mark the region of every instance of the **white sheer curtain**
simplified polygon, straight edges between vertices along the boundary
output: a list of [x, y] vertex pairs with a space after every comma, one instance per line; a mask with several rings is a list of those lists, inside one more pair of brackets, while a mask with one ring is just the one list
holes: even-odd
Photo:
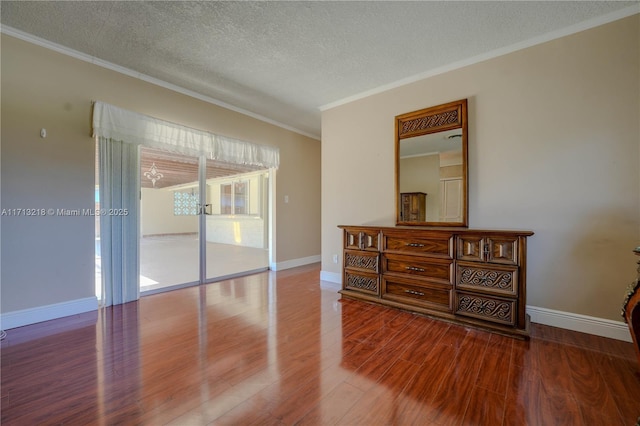
[[195, 156], [204, 155], [211, 159], [237, 164], [245, 164], [261, 166], [265, 168], [279, 168], [279, 150], [273, 147], [247, 142], [191, 128], [122, 109], [102, 102], [96, 102], [94, 106], [93, 119], [94, 134], [107, 138], [124, 141], [128, 143], [144, 145]]
[[101, 238], [101, 256], [103, 305], [107, 306], [129, 302], [139, 298], [139, 161], [138, 144], [195, 156], [203, 155], [210, 159], [237, 164], [246, 164], [278, 169], [279, 163], [279, 149], [272, 147], [246, 142], [183, 126], [119, 108], [102, 102], [95, 102], [93, 108], [93, 132], [99, 143], [100, 169], [99, 173], [100, 205], [106, 214], [100, 216]]

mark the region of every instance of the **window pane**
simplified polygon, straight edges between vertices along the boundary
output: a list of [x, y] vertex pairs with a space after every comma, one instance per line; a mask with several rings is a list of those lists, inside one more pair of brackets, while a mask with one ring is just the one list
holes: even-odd
[[197, 215], [197, 210], [198, 206], [199, 196], [197, 192], [183, 192], [176, 191], [174, 194], [174, 215], [178, 216], [181, 215]]
[[234, 185], [234, 214], [247, 214], [248, 210], [248, 190], [247, 192], [248, 185], [246, 181], [244, 182], [236, 182]]
[[231, 184], [225, 184], [220, 186], [220, 214], [232, 214], [232, 191]]

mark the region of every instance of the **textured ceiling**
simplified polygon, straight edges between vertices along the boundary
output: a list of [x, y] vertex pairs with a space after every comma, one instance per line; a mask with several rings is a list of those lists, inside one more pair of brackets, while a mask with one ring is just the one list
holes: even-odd
[[320, 107], [439, 69], [535, 39], [598, 19], [622, 13], [630, 15], [639, 2], [557, 1], [539, 2], [437, 2], [433, 1], [393, 2], [366, 1], [350, 2], [301, 1], [271, 2], [167, 1], [163, 2], [101, 1], [49, 1], [39, 2], [2, 0], [0, 10], [3, 33], [31, 35], [252, 113], [316, 137], [320, 134]]

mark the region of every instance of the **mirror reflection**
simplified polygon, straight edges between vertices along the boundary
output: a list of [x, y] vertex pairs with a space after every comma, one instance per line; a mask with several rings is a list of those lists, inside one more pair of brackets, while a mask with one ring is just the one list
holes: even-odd
[[461, 128], [449, 131], [436, 133], [401, 140], [399, 156], [399, 177], [401, 201], [400, 217], [404, 221], [437, 222], [462, 222], [462, 216], [462, 133]]
[[396, 117], [397, 133], [396, 147], [397, 165], [396, 173], [397, 185], [397, 223], [403, 225], [467, 226], [466, 208], [467, 169], [466, 100], [463, 100], [406, 114]]

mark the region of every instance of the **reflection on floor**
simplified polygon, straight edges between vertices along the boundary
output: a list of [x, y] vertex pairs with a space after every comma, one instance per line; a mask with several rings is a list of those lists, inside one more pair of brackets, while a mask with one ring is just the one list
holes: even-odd
[[636, 424], [640, 408], [640, 369], [631, 343], [532, 323], [530, 341], [523, 341], [382, 306], [341, 298], [336, 291], [321, 288], [319, 263], [276, 272], [272, 271], [149, 296], [133, 302], [8, 330], [6, 338], [0, 342], [1, 425], [162, 425], [185, 426], [211, 425], [424, 426], [462, 425], [518, 426], [612, 426]]
[[[199, 242], [196, 234], [178, 234], [174, 235], [143, 237], [140, 241], [140, 292], [150, 291], [191, 282], [199, 281]], [[265, 269], [269, 266], [268, 250], [249, 247], [244, 247], [225, 244], [207, 243], [206, 252], [206, 259], [207, 281], [251, 271]], [[100, 296], [100, 257], [96, 255], [96, 292]]]

